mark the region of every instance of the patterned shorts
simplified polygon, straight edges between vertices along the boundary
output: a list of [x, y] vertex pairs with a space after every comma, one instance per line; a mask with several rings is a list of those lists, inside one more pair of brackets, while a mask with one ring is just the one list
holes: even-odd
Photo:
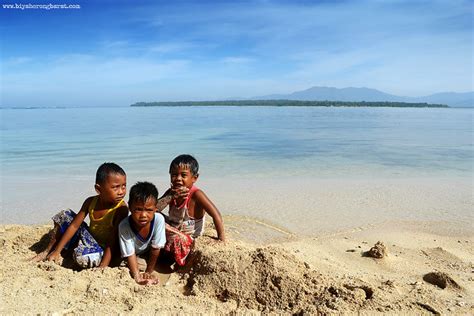
[[191, 251], [193, 243], [193, 240], [191, 236], [182, 232], [176, 228], [166, 223], [165, 229], [166, 237], [165, 251], [171, 252], [176, 262], [180, 266], [185, 265], [186, 256], [187, 257]]
[[[73, 259], [81, 268], [90, 268], [99, 266], [103, 256], [103, 250], [88, 230], [87, 224], [83, 222], [78, 230], [67, 244], [66, 243], [65, 249], [69, 249], [73, 248]], [[53, 222], [59, 226], [60, 233], [64, 234], [67, 229], [76, 215], [76, 213], [70, 209], [61, 211], [52, 217]]]

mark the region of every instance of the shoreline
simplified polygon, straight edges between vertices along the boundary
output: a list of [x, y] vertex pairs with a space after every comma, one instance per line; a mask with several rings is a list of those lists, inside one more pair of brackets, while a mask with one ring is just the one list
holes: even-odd
[[[86, 314], [92, 311], [103, 313], [192, 313], [219, 314], [232, 312], [254, 314], [263, 312], [284, 313], [338, 313], [377, 312], [400, 313], [444, 313], [467, 314], [474, 312], [474, 238], [472, 233], [462, 237], [452, 234], [451, 227], [440, 234], [434, 230], [443, 226], [438, 223], [404, 221], [404, 225], [396, 222], [357, 228], [317, 237], [287, 236], [280, 230], [263, 244], [241, 239], [241, 228], [263, 228], [260, 237], [268, 236], [264, 229], [273, 229], [255, 222], [254, 226], [249, 227], [250, 219], [241, 227], [238, 221], [227, 219], [229, 241], [224, 245], [215, 243], [210, 237], [216, 233], [211, 228], [198, 241], [193, 269], [172, 273], [167, 285], [143, 287], [135, 284], [124, 267], [106, 269], [102, 271], [75, 271], [49, 262], [33, 263], [26, 260], [34, 255], [40, 239], [49, 229], [50, 225], [0, 225], [1, 258], [3, 263], [0, 281], [2, 302], [0, 313], [5, 314], [57, 313], [61, 315]], [[441, 288], [424, 280], [425, 275], [437, 271], [445, 273], [457, 284]], [[388, 256], [379, 260], [363, 255], [378, 241], [382, 241], [388, 249]]]
[[[466, 226], [474, 221], [474, 201], [472, 197], [472, 179], [456, 177], [446, 178], [413, 178], [391, 179], [374, 178], [342, 179], [316, 179], [308, 177], [280, 177], [258, 178], [234, 177], [223, 189], [221, 178], [208, 177], [199, 180], [198, 185], [212, 200], [224, 216], [239, 216], [251, 218], [280, 228], [291, 233], [310, 237], [371, 224], [379, 224], [388, 221], [452, 221]], [[76, 211], [88, 195], [94, 195], [93, 187], [86, 178], [70, 179], [65, 183], [63, 179], [24, 182], [20, 179], [9, 184], [10, 189], [4, 188], [4, 198], [1, 205], [2, 215], [0, 224], [46, 224], [50, 222], [50, 217], [60, 210], [70, 208]], [[128, 178], [129, 186], [139, 180], [151, 181], [163, 192], [169, 184], [166, 175], [144, 177], [132, 174]], [[41, 185], [41, 190], [36, 189]]]

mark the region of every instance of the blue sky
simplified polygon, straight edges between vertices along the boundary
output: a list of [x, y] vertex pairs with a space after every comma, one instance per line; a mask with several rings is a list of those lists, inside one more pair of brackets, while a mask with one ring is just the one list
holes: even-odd
[[200, 1], [114, 1], [52, 0], [44, 1], [0, 0], [1, 4], [27, 3], [79, 4], [81, 9], [7, 9], [0, 6], [1, 40], [1, 106], [94, 106], [127, 105], [139, 101], [210, 100], [293, 92], [314, 86], [349, 87], [367, 87], [398, 95], [418, 96], [447, 91], [463, 92], [473, 90], [473, 1]]

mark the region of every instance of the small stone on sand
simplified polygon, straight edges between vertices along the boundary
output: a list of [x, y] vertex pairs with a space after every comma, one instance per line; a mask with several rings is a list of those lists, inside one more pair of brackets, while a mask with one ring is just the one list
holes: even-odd
[[388, 252], [386, 247], [382, 242], [378, 241], [366, 254], [367, 256], [378, 259], [383, 258], [388, 255]]

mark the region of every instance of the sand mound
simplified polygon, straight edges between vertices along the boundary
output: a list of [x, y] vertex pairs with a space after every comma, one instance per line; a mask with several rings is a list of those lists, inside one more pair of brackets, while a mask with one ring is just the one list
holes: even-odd
[[200, 247], [196, 252], [193, 266], [189, 272], [187, 291], [189, 295], [210, 296], [224, 302], [234, 300], [238, 306], [266, 312], [307, 313], [325, 312], [339, 310], [359, 310], [367, 301], [372, 299], [374, 290], [369, 286], [361, 283], [357, 284], [341, 284], [310, 269], [309, 265], [301, 261], [279, 249], [271, 247], [253, 249], [235, 245], [222, 249], [207, 247]]
[[433, 272], [426, 274], [423, 276], [423, 280], [429, 283], [437, 286], [442, 289], [447, 289], [445, 288], [458, 290], [461, 289], [461, 288], [458, 283], [451, 278], [448, 274], [441, 272]]

